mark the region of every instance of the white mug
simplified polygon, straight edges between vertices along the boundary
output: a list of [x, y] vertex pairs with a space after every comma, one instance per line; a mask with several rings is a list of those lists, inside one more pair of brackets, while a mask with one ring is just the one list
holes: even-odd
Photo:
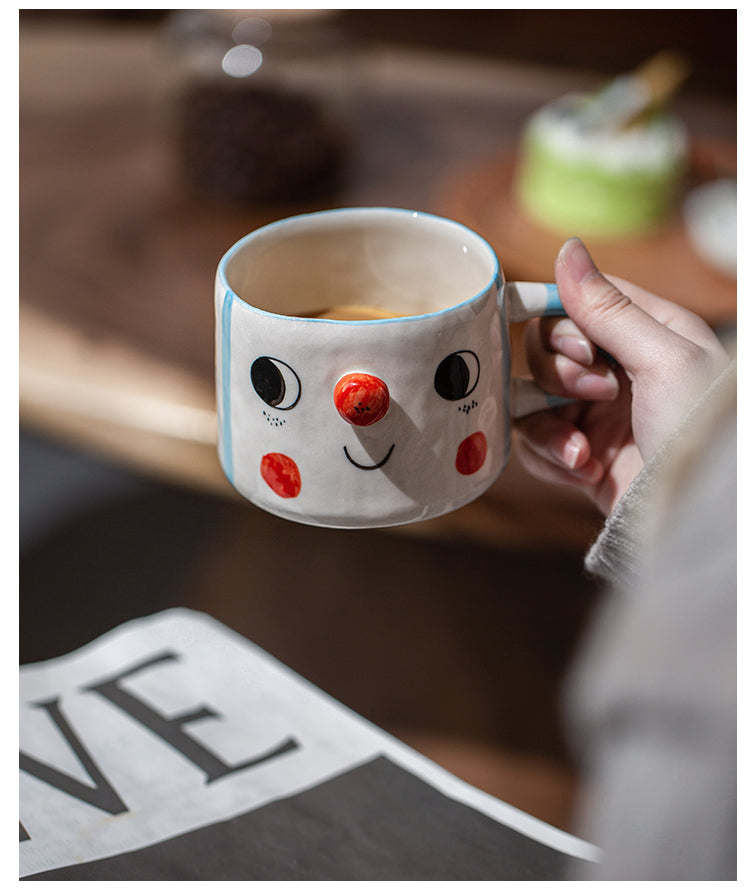
[[[508, 324], [544, 314], [564, 314], [553, 284], [506, 282], [494, 251], [485, 240], [459, 223], [421, 212], [390, 208], [350, 208], [306, 214], [275, 222], [242, 238], [220, 259], [215, 285], [218, 452], [225, 475], [240, 494], [265, 511], [299, 522], [333, 528], [374, 528], [426, 520], [459, 508], [481, 495], [498, 477], [509, 457], [512, 418], [560, 403], [527, 381], [511, 380]], [[332, 319], [320, 311], [346, 303], [369, 307], [367, 320]]]

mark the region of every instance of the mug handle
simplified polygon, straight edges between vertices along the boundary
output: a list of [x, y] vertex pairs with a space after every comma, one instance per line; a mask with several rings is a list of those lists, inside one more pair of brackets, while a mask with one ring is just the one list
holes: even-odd
[[[555, 284], [531, 282], [506, 282], [504, 289], [506, 312], [508, 323], [522, 322], [532, 318], [544, 316], [566, 316]], [[574, 402], [574, 399], [552, 395], [544, 391], [532, 380], [520, 378], [511, 378], [511, 417], [519, 418], [535, 412]]]

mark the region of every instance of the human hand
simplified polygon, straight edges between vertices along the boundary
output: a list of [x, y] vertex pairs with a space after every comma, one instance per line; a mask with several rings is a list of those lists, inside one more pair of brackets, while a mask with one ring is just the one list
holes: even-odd
[[[529, 367], [538, 384], [550, 393], [580, 400], [556, 409], [539, 412], [515, 421], [519, 437], [519, 457], [529, 472], [546, 481], [574, 486], [584, 491], [605, 514], [610, 513], [642, 466], [658, 449], [731, 359], [710, 327], [695, 314], [622, 279], [601, 275], [581, 241], [575, 238], [565, 242], [556, 260], [555, 273], [560, 298], [569, 317], [535, 319], [526, 328], [526, 348]], [[616, 363], [609, 363], [596, 347], [611, 355]]]

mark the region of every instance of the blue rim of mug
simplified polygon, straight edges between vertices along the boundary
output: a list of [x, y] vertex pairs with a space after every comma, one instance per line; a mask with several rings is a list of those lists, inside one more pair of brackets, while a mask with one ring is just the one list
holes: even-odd
[[[355, 326], [365, 325], [370, 326], [438, 317], [455, 311], [483, 297], [495, 286], [500, 290], [504, 278], [496, 252], [484, 238], [464, 224], [436, 214], [402, 208], [374, 206], [337, 208], [294, 215], [272, 222], [245, 235], [232, 246], [221, 258], [218, 265], [218, 279], [225, 293], [259, 314], [284, 319], [293, 319], [316, 323]], [[492, 263], [492, 274], [486, 285], [474, 295], [452, 305], [435, 311], [395, 317], [372, 319], [337, 319], [309, 318], [272, 312], [254, 305], [240, 297], [228, 282], [226, 271], [228, 263], [249, 242], [278, 227], [305, 219], [325, 216], [344, 215], [356, 216], [377, 213], [396, 214], [429, 220], [466, 232], [469, 237], [487, 251]]]

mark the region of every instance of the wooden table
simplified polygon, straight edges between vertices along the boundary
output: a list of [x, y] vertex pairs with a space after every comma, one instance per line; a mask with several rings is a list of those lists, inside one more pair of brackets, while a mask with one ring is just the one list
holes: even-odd
[[[189, 195], [180, 179], [173, 135], [173, 100], [179, 76], [157, 28], [147, 26], [112, 27], [77, 20], [67, 26], [30, 23], [21, 28], [20, 299], [20, 413], [23, 426], [173, 481], [235, 496], [221, 474], [215, 454], [212, 281], [218, 257], [240, 236], [267, 221], [314, 207], [310, 205], [268, 204], [241, 208], [210, 203]], [[500, 252], [508, 277], [549, 279], [559, 237], [531, 229], [519, 217], [508, 194], [519, 130], [532, 110], [565, 90], [590, 87], [597, 79], [590, 74], [370, 46], [359, 57], [356, 147], [345, 187], [322, 206], [372, 204], [402, 206], [455, 216], [480, 230]], [[487, 495], [454, 515], [409, 528], [407, 534], [464, 535], [496, 545], [585, 547], [600, 519], [579, 495], [536, 483], [514, 461]], [[618, 256], [646, 287], [654, 277], [664, 295], [684, 300], [719, 325], [735, 318], [735, 287], [692, 256], [676, 218], [665, 251], [650, 243], [600, 247], [617, 266]], [[680, 109], [699, 138], [731, 154], [735, 137], [735, 108], [687, 97]]]

